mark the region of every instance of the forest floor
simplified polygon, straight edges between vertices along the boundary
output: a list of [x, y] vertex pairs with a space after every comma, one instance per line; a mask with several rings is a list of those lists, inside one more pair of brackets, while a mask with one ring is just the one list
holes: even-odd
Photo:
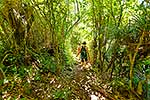
[[21, 79], [17, 76], [9, 76], [11, 77], [9, 81], [4, 84], [3, 88], [9, 88], [5, 90], [7, 91], [3, 91], [2, 98], [4, 100], [9, 100], [16, 98], [15, 100], [108, 100], [115, 100], [108, 94], [110, 93], [111, 95], [111, 89], [104, 81], [96, 72], [97, 72], [91, 65], [91, 68], [83, 68], [78, 64], [80, 63], [76, 63], [72, 66], [74, 67], [67, 67], [60, 75], [52, 74], [51, 72], [43, 73], [39, 73], [37, 66], [33, 64], [33, 66], [32, 73], [28, 74], [24, 79]]
[[107, 93], [105, 90], [106, 88], [108, 91], [108, 88], [106, 84], [103, 84], [101, 80], [97, 78], [100, 78], [98, 77], [97, 77], [95, 71], [89, 68], [88, 69], [84, 68], [78, 64], [75, 64], [73, 68], [66, 69], [61, 75], [56, 77], [57, 76], [45, 75], [48, 77], [45, 77], [47, 79], [44, 79], [44, 74], [43, 78], [45, 82], [40, 81], [40, 83], [38, 82], [33, 82], [31, 86], [32, 86], [32, 90], [35, 90], [34, 93], [35, 91], [34, 95], [40, 99], [45, 98], [45, 100], [49, 100], [49, 98], [53, 97], [53, 99], [68, 100], [108, 100], [105, 98], [108, 98], [110, 100], [112, 99]]
[[[41, 63], [37, 64], [33, 61], [32, 64], [27, 70], [27, 67], [19, 67], [23, 69], [16, 68], [15, 71], [10, 72], [5, 74], [8, 76], [5, 76], [4, 83], [1, 87], [0, 85], [0, 90], [2, 89], [0, 100], [11, 100], [131, 100], [128, 95], [129, 93], [126, 88], [124, 90], [124, 87], [120, 86], [118, 91], [118, 88], [112, 87], [117, 84], [119, 83], [114, 84], [113, 80], [110, 80], [110, 74], [107, 72], [102, 72], [96, 67], [92, 66], [88, 67], [84, 67], [80, 65], [78, 61], [72, 63], [72, 65], [65, 65], [63, 69], [60, 74], [49, 72], [51, 71], [42, 71], [39, 66], [40, 64]], [[14, 66], [10, 67], [10, 68], [14, 70]], [[132, 99], [135, 100], [139, 100], [137, 99]]]

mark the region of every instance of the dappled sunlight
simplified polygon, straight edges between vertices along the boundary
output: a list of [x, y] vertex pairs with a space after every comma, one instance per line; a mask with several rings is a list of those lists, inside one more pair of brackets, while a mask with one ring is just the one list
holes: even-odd
[[150, 25], [150, 0], [0, 0], [0, 100], [150, 100]]

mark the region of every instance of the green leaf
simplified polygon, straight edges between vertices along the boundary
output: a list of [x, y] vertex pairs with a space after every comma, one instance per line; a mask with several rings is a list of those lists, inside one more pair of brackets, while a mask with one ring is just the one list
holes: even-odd
[[141, 95], [142, 95], [143, 89], [142, 88], [143, 84], [142, 86], [142, 81], [139, 81], [137, 89], [137, 93]]
[[36, 80], [41, 80], [41, 79], [40, 75], [36, 74], [35, 79]]
[[4, 80], [2, 80], [4, 79], [0, 80], [0, 86], [3, 85]]

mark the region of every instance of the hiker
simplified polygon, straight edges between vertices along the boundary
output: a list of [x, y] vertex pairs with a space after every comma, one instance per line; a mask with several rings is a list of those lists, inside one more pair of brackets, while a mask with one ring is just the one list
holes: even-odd
[[81, 44], [83, 45], [78, 48], [79, 49], [77, 53], [77, 57], [80, 53], [81, 65], [86, 65], [88, 62], [89, 53], [88, 52], [88, 47], [86, 46], [86, 42], [85, 41]]

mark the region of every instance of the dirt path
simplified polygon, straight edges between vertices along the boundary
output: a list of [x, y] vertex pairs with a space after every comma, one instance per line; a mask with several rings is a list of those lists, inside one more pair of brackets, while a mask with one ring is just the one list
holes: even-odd
[[14, 82], [16, 82], [14, 86], [12, 88], [11, 84], [8, 84], [12, 89], [3, 94], [3, 98], [7, 98], [5, 100], [8, 98], [17, 98], [18, 100], [22, 98], [26, 98], [26, 100], [36, 100], [34, 99], [41, 100], [108, 100], [103, 96], [106, 96], [105, 93], [106, 95], [105, 91], [101, 91], [103, 84], [102, 82], [93, 69], [88, 70], [86, 69], [81, 69], [81, 66], [77, 64], [76, 64], [72, 66], [74, 67], [66, 68], [60, 75], [52, 74], [51, 72], [47, 72], [41, 73], [38, 68], [33, 68], [32, 71], [31, 75], [27, 75], [25, 79], [18, 81], [19, 79]]
[[76, 65], [74, 69], [74, 77], [75, 75], [74, 79], [76, 83], [80, 88], [79, 94], [81, 94], [80, 100], [84, 100], [82, 99], [87, 100], [106, 100], [106, 98], [101, 94], [100, 89], [100, 87], [98, 90], [98, 87], [102, 84], [96, 75], [93, 70], [88, 68], [87, 70], [87, 68], [83, 69], [82, 66], [78, 65]]

